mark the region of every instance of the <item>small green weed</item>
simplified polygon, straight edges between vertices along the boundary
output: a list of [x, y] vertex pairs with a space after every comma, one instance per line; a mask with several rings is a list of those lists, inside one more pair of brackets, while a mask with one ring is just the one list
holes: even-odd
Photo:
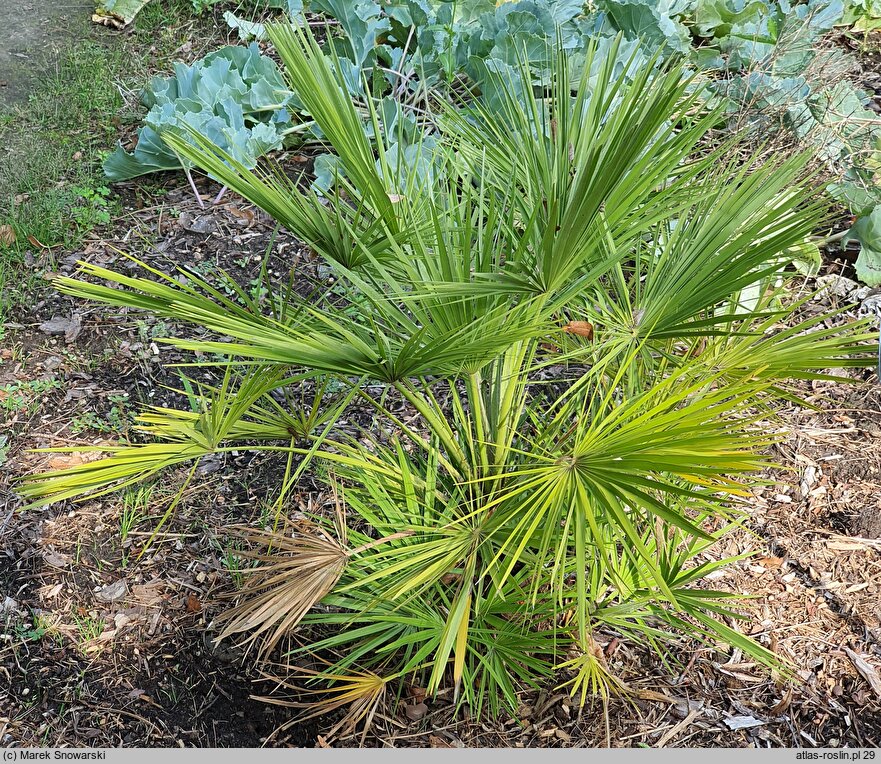
[[136, 321], [136, 326], [139, 340], [143, 343], [149, 343], [160, 337], [168, 337], [172, 332], [168, 324], [161, 320], [151, 322], [141, 319]]
[[248, 564], [241, 555], [241, 542], [237, 540], [227, 542], [223, 549], [222, 563], [229, 574], [235, 587], [238, 589], [242, 587], [244, 583], [244, 571]]
[[192, 6], [194, 14], [200, 15], [214, 6], [219, 0], [192, 0]]
[[70, 424], [70, 430], [72, 434], [77, 435], [90, 430], [96, 430], [101, 431], [105, 426], [104, 420], [96, 412], [88, 411], [73, 418]]
[[39, 380], [19, 381], [0, 386], [0, 410], [13, 414], [23, 413], [31, 416], [38, 411], [44, 395], [48, 393], [61, 388], [61, 383], [56, 380]]
[[75, 435], [88, 431], [96, 431], [102, 433], [112, 433], [125, 434], [131, 427], [134, 421], [134, 414], [131, 410], [128, 395], [109, 395], [108, 400], [113, 404], [104, 417], [93, 411], [88, 411], [73, 418], [70, 424], [70, 432]]
[[77, 226], [82, 230], [90, 230], [99, 225], [108, 225], [111, 221], [111, 210], [110, 189], [105, 186], [99, 186], [95, 188], [84, 186], [76, 186], [70, 190], [78, 195], [78, 203], [71, 208], [70, 213]]
[[40, 641], [46, 637], [52, 638], [57, 642], [61, 642], [61, 633], [52, 619], [45, 615], [35, 613], [32, 617], [32, 623], [26, 623], [23, 622], [15, 625], [13, 629], [14, 636], [18, 639], [24, 641]]
[[258, 522], [258, 526], [263, 529], [272, 528], [276, 525], [278, 514], [276, 503], [265, 501], [261, 501]]
[[77, 629], [79, 643], [84, 644], [95, 640], [104, 632], [104, 620], [87, 615], [73, 614], [73, 619]]
[[122, 508], [120, 516], [120, 541], [125, 543], [133, 529], [147, 517], [147, 511], [153, 499], [155, 484], [143, 484], [130, 487], [122, 494]]

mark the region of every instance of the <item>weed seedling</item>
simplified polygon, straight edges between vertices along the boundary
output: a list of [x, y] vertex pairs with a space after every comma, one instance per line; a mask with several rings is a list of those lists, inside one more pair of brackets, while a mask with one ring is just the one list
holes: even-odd
[[239, 553], [241, 552], [241, 543], [237, 541], [228, 541], [224, 548], [223, 553], [222, 562], [225, 568], [228, 572], [235, 587], [239, 589], [243, 586], [245, 562]]
[[124, 545], [132, 530], [147, 517], [147, 509], [151, 503], [154, 491], [154, 484], [143, 484], [131, 487], [124, 492], [122, 509], [120, 517], [120, 540]]
[[0, 409], [13, 414], [24, 413], [28, 415], [34, 415], [38, 410], [45, 394], [61, 388], [61, 382], [54, 380], [32, 380], [30, 381], [17, 381], [0, 387]]
[[97, 639], [104, 632], [104, 620], [87, 615], [73, 614], [73, 619], [77, 629], [78, 637], [78, 642], [81, 646]]

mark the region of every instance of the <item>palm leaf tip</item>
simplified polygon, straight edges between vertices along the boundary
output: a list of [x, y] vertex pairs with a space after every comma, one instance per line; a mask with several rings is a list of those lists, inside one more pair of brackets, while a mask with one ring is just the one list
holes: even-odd
[[588, 636], [587, 644], [573, 649], [570, 659], [558, 665], [557, 670], [571, 673], [571, 678], [556, 689], [569, 688], [571, 698], [578, 696], [578, 704], [583, 707], [589, 695], [606, 699], [612, 694], [624, 695], [627, 691], [626, 685], [612, 673], [603, 650], [592, 636]]
[[[332, 668], [320, 671], [297, 665], [282, 665], [283, 676], [263, 671], [263, 678], [296, 693], [297, 698], [313, 696], [314, 700], [283, 700], [273, 696], [266, 697], [254, 696], [256, 700], [287, 707], [304, 709], [303, 713], [296, 716], [285, 724], [302, 723], [317, 717], [345, 709], [340, 718], [323, 736], [328, 743], [338, 736], [345, 736], [354, 733], [359, 724], [362, 726], [361, 745], [371, 727], [374, 717], [385, 701], [388, 684], [396, 675], [384, 677], [372, 671], [351, 669], [346, 673], [335, 673]], [[305, 685], [317, 679], [327, 680], [331, 685], [315, 689]]]
[[265, 655], [288, 633], [297, 626], [307, 612], [332, 590], [339, 580], [345, 568], [350, 553], [335, 539], [326, 535], [315, 533], [291, 535], [276, 531], [267, 531], [246, 528], [237, 529], [241, 537], [252, 546], [262, 548], [262, 551], [244, 551], [241, 556], [257, 562], [256, 566], [245, 571], [247, 575], [240, 603], [217, 617], [216, 624], [224, 626], [216, 641], [245, 632], [251, 632], [245, 642], [250, 645], [261, 641], [259, 652]]

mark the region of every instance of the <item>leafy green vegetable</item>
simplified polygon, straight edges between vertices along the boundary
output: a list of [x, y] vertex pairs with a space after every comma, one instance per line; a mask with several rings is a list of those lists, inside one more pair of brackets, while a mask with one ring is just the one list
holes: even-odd
[[[265, 24], [241, 18], [231, 11], [226, 11], [223, 15], [224, 19], [230, 28], [236, 30], [241, 40], [263, 40], [266, 36]], [[266, 8], [286, 11], [290, 20], [299, 21], [303, 15], [303, 0], [266, 0], [262, 5]]]
[[848, 0], [842, 19], [842, 23], [853, 27], [854, 31], [868, 33], [881, 27], [881, 2], [877, 0]]
[[843, 242], [855, 240], [860, 243], [861, 249], [859, 256], [855, 265], [857, 277], [869, 286], [876, 286], [881, 285], [881, 205], [874, 208], [870, 213], [858, 219], [848, 232]]
[[108, 23], [112, 26], [123, 27], [131, 23], [149, 0], [98, 0], [93, 20], [102, 23]]
[[338, 21], [345, 33], [346, 43], [342, 51], [346, 56], [359, 70], [372, 61], [377, 38], [390, 27], [390, 20], [383, 15], [383, 9], [376, 0], [311, 0], [311, 10], [324, 13]]
[[175, 76], [168, 78], [154, 78], [142, 96], [143, 103], [150, 107], [133, 152], [129, 153], [119, 146], [104, 163], [105, 174], [112, 180], [119, 181], [162, 170], [178, 169], [183, 166], [180, 157], [162, 141], [160, 135], [163, 130], [184, 125], [211, 137], [241, 162], [253, 167], [260, 155], [281, 148], [286, 134], [293, 128], [289, 111], [297, 103], [288, 90], [274, 61], [260, 53], [256, 45], [246, 47], [228, 46], [210, 54], [193, 65], [175, 64]]

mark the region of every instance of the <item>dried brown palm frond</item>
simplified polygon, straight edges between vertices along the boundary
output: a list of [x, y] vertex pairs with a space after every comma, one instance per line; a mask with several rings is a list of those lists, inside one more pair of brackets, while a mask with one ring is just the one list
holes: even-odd
[[334, 487], [335, 510], [334, 521], [335, 537], [319, 526], [311, 523], [281, 530], [263, 530], [239, 525], [231, 529], [251, 548], [238, 553], [241, 557], [255, 561], [256, 565], [241, 571], [247, 576], [239, 604], [218, 616], [215, 623], [224, 626], [216, 641], [238, 633], [251, 632], [244, 642], [249, 647], [259, 643], [258, 654], [264, 656], [288, 633], [297, 626], [307, 612], [335, 587], [345, 569], [348, 559], [385, 542], [410, 535], [411, 531], [404, 531], [348, 549], [344, 509]]
[[244, 551], [240, 555], [257, 562], [258, 566], [242, 571], [247, 574], [240, 604], [218, 616], [217, 623], [223, 625], [218, 641], [235, 634], [251, 632], [245, 642], [249, 646], [260, 642], [259, 653], [264, 654], [270, 651], [284, 635], [294, 628], [311, 608], [334, 588], [345, 568], [349, 553], [340, 541], [316, 526], [315, 530], [294, 533], [243, 528], [236, 529], [242, 538], [261, 551]]

